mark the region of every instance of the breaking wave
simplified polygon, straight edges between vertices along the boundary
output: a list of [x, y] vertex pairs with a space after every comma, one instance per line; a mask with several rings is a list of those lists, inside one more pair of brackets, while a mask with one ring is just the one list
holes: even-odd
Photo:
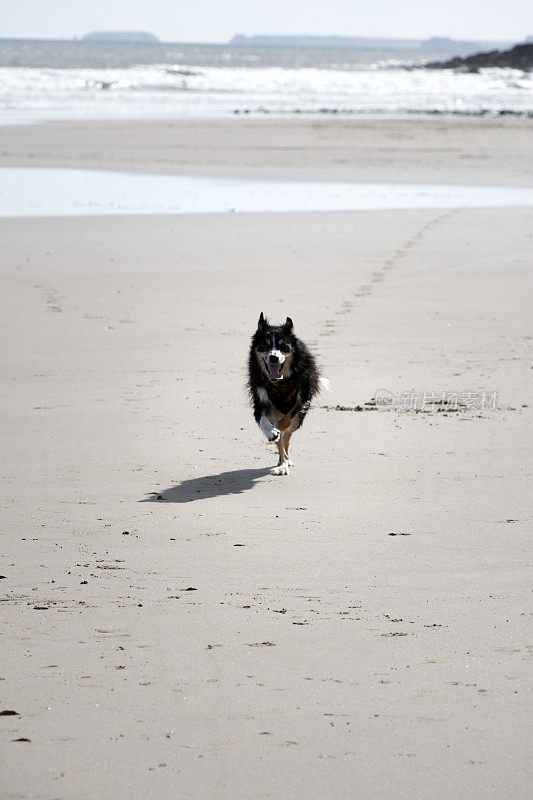
[[402, 69], [392, 60], [362, 65], [356, 69], [297, 68], [244, 66], [234, 67], [163, 63], [112, 68], [71, 68], [0, 67], [0, 114], [3, 122], [11, 115], [28, 115], [36, 118], [169, 117], [224, 116], [236, 113], [306, 114], [327, 113], [349, 114], [366, 113], [520, 114], [533, 115], [533, 75], [510, 69], [486, 69], [476, 73], [459, 73], [449, 70]]

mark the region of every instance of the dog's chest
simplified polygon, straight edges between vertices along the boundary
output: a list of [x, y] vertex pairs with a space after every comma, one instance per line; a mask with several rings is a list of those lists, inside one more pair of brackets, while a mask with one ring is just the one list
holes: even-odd
[[298, 383], [289, 380], [283, 381], [278, 384], [271, 384], [268, 380], [265, 380], [264, 387], [270, 401], [274, 407], [285, 414], [289, 412], [295, 405], [297, 399]]

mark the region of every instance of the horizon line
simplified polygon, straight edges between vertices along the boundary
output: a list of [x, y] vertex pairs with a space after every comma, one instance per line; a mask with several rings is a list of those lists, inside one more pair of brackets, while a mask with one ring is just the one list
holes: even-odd
[[458, 38], [436, 34], [430, 36], [422, 37], [376, 35], [314, 34], [234, 34], [232, 38], [226, 41], [204, 40], [168, 40], [160, 39], [150, 31], [113, 31], [92, 31], [79, 35], [55, 37], [25, 36], [0, 36], [0, 42], [5, 41], [79, 42], [83, 42], [83, 37], [96, 33], [145, 33], [156, 37], [157, 42], [107, 42], [105, 43], [126, 44], [181, 44], [214, 45], [227, 46], [231, 44], [233, 39], [237, 37], [242, 37], [246, 39], [252, 39], [260, 37], [273, 38], [344, 39], [356, 39], [425, 42], [434, 39], [443, 39], [452, 42], [466, 42], [481, 43], [485, 42], [518, 43], [527, 43], [526, 39], [531, 35], [525, 34], [522, 39], [510, 38], [479, 38], [475, 37]]

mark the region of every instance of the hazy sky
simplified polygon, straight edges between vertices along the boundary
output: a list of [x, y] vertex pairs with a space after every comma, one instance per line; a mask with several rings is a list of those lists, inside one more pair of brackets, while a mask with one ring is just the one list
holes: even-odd
[[236, 33], [311, 34], [424, 38], [434, 35], [468, 39], [520, 40], [533, 33], [533, 6], [531, 0], [266, 0], [188, 0], [182, 3], [175, 0], [0, 0], [0, 37], [71, 38], [96, 30], [145, 30], [166, 41], [225, 42]]

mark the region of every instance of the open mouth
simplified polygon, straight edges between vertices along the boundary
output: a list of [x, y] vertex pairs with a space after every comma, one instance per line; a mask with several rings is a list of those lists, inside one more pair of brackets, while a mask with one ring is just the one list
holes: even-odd
[[281, 370], [282, 365], [278, 364], [274, 364], [265, 362], [267, 368], [268, 374], [270, 381], [277, 381], [282, 379], [283, 377]]

